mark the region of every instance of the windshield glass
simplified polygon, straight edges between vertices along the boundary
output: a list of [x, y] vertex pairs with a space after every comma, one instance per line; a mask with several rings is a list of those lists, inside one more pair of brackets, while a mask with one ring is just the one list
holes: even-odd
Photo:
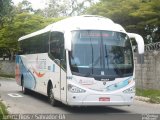
[[133, 73], [133, 64], [132, 51], [130, 41], [127, 35], [123, 33], [110, 31], [92, 30], [82, 30], [80, 31], [73, 31], [72, 34], [72, 49], [70, 53], [69, 54], [70, 63], [72, 74], [89, 77], [99, 77], [100, 79], [105, 78], [111, 78], [115, 79], [116, 77], [120, 77], [131, 76]]

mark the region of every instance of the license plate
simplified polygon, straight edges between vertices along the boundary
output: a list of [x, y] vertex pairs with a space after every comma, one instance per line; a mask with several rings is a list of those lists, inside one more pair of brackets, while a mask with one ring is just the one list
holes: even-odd
[[108, 97], [101, 97], [100, 96], [99, 101], [110, 101], [110, 98]]

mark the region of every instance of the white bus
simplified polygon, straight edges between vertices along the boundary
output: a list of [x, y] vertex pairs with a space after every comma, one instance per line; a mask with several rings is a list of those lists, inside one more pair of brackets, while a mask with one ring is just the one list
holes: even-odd
[[97, 106], [120, 105], [131, 105], [133, 101], [135, 94], [135, 81], [134, 77], [135, 71], [132, 48], [130, 38], [134, 38], [137, 42], [139, 55], [144, 53], [144, 44], [143, 39], [140, 35], [132, 33], [127, 33], [120, 25], [115, 23], [111, 20], [100, 16], [88, 15], [83, 16], [79, 16], [68, 18], [52, 24], [48, 26], [43, 29], [19, 38], [18, 42], [19, 40], [21, 50], [21, 54], [16, 56], [16, 80], [18, 84], [22, 86], [22, 90], [25, 94], [29, 89], [40, 93], [48, 96], [50, 102], [53, 106], [57, 104], [57, 100], [65, 104], [73, 106]]

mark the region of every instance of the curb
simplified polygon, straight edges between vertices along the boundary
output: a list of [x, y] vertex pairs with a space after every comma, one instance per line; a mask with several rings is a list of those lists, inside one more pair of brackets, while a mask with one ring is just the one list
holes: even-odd
[[4, 77], [0, 77], [0, 79], [11, 80], [16, 80], [14, 78], [10, 78]]
[[135, 100], [137, 100], [145, 102], [149, 102], [150, 100], [150, 98], [146, 97], [139, 96], [135, 96]]

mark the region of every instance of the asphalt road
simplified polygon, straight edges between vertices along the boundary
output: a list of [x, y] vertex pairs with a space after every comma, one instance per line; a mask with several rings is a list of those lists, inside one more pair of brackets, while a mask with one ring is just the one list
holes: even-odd
[[[160, 104], [152, 104], [140, 101], [135, 100], [133, 105], [131, 106], [123, 106], [103, 107], [72, 107], [61, 104], [57, 107], [52, 107], [48, 102], [48, 101], [47, 97], [37, 93], [33, 92], [29, 93], [30, 94], [24, 95], [21, 91], [21, 87], [17, 85], [14, 79], [0, 78], [0, 97], [7, 106], [8, 107], [8, 111], [12, 114], [30, 114], [34, 115], [34, 118], [30, 117], [30, 118], [35, 119], [45, 119], [46, 115], [44, 118], [39, 115], [43, 114], [47, 115], [47, 114], [51, 115], [55, 115], [49, 118], [55, 119], [76, 120], [86, 120], [84, 119], [91, 120], [108, 120], [106, 119], [113, 120], [126, 120], [151, 120], [146, 118], [157, 118], [154, 120], [160, 120], [160, 115], [158, 116], [154, 116], [151, 114], [160, 114]], [[24, 118], [24, 116], [21, 117]]]

